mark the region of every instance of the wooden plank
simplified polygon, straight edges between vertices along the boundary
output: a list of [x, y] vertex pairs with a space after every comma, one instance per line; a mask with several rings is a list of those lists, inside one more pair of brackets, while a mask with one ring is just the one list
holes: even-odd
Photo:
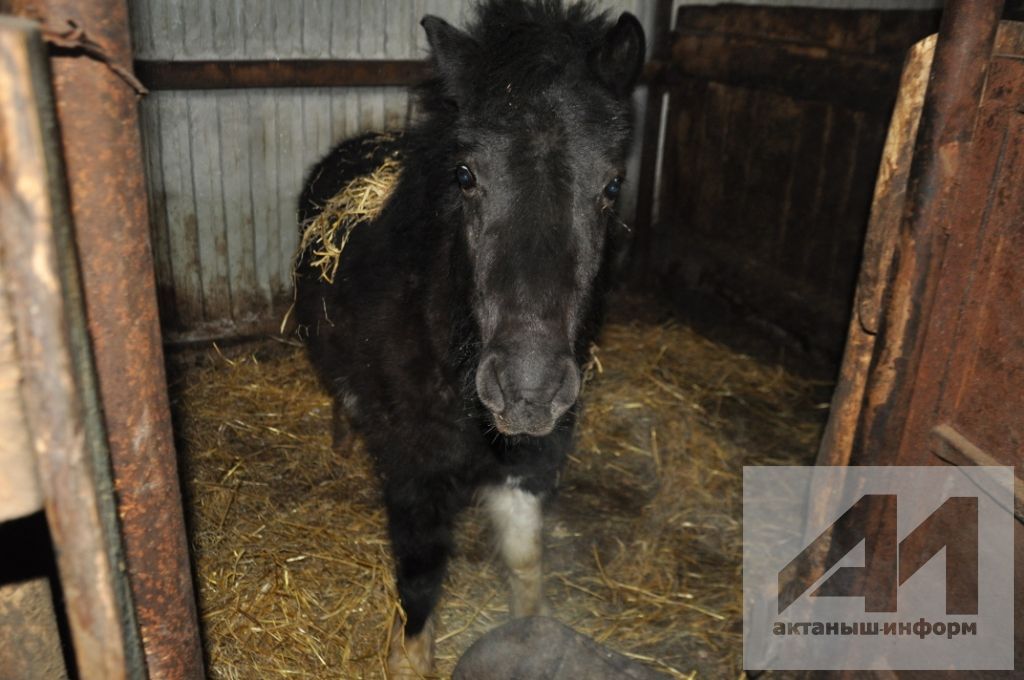
[[[990, 67], [977, 135], [972, 143], [968, 172], [964, 173], [950, 223], [956, 227], [948, 242], [933, 315], [929, 322], [929, 333], [946, 332], [952, 352], [948, 356], [921, 366], [942, 373], [942, 379], [933, 373], [921, 373], [917, 381], [942, 392], [940, 417], [978, 446], [1004, 462], [1024, 465], [1024, 389], [1024, 271], [1019, 264], [1024, 253], [1024, 186], [1020, 180], [1024, 167], [1024, 115], [1020, 114], [1024, 97], [1024, 60], [997, 59]], [[907, 420], [912, 425], [925, 421], [928, 402]]]
[[[277, 223], [271, 239], [276, 242], [270, 254], [274, 260], [272, 267], [275, 274], [271, 280], [271, 297], [276, 309], [283, 314], [292, 298], [291, 264], [295, 249], [297, 230], [296, 205], [306, 164], [305, 158], [302, 103], [301, 94], [294, 92], [279, 93], [275, 96], [277, 127], [275, 142], [277, 158]], [[292, 57], [302, 53], [302, 0], [285, 0], [274, 4], [275, 22], [274, 45], [278, 55]]]
[[409, 107], [409, 98], [406, 90], [395, 88], [387, 88], [382, 91], [383, 105], [383, 115], [382, 128], [390, 130], [404, 128], [407, 122]]
[[273, 303], [277, 313], [283, 314], [291, 302], [293, 295], [292, 264], [297, 243], [298, 230], [297, 219], [297, 202], [308, 163], [303, 139], [304, 131], [301, 97], [293, 94], [288, 97], [277, 96], [278, 133], [277, 142], [278, 163], [277, 192], [278, 199], [277, 260], [275, 268], [278, 273], [271, 286]]
[[[276, 270], [276, 260], [273, 256], [277, 249], [276, 233], [279, 228], [276, 207], [277, 158], [272, 147], [276, 138], [276, 108], [271, 90], [252, 90], [245, 93], [248, 111], [249, 140], [245, 150], [250, 159], [248, 181], [253, 220], [252, 231], [256, 287], [252, 293], [257, 303], [257, 309], [270, 310], [272, 301], [271, 281]], [[273, 54], [272, 18], [269, 0], [242, 0], [242, 30], [246, 58], [264, 58]]]
[[140, 103], [140, 125], [143, 132], [143, 156], [146, 166], [148, 202], [158, 299], [162, 325], [173, 328], [180, 324], [175, 296], [173, 264], [171, 257], [169, 227], [167, 217], [167, 207], [168, 195], [164, 188], [163, 166], [161, 141], [162, 129], [160, 118], [160, 102], [153, 97], [148, 97]]
[[[359, 0], [360, 24], [364, 28], [360, 31], [358, 42], [360, 54], [367, 58], [383, 58], [385, 54], [385, 35], [383, 30], [365, 30], [370, 26], [383, 28], [385, 21], [385, 4], [376, 0]], [[360, 92], [360, 126], [362, 130], [382, 129], [385, 123], [383, 94], [384, 90], [378, 87]]]
[[[332, 31], [331, 56], [336, 59], [349, 57], [358, 53], [359, 7], [357, 3], [348, 2], [334, 8], [332, 19]], [[353, 89], [336, 90], [332, 99], [332, 141], [336, 143], [355, 134], [358, 130], [358, 93]]]
[[832, 108], [826, 104], [814, 103], [803, 106], [794, 133], [796, 163], [785, 200], [788, 205], [787, 214], [779, 224], [778, 250], [775, 260], [782, 271], [798, 271], [805, 267], [805, 252], [814, 234], [807, 235], [807, 229], [818, 221], [823, 189], [821, 171], [828, 161], [826, 153], [826, 143], [830, 135], [832, 115]]
[[937, 11], [892, 11], [890, 2], [885, 8], [889, 11], [813, 9], [809, 7], [761, 7], [744, 5], [680, 7], [677, 16], [677, 29], [682, 33], [706, 34], [711, 33], [761, 40], [827, 47], [832, 50], [874, 54], [887, 53], [901, 55], [906, 48], [906, 36], [922, 38], [936, 31], [941, 13]]
[[828, 285], [835, 263], [831, 261], [833, 246], [844, 230], [851, 230], [857, 234], [863, 233], [867, 222], [867, 214], [858, 215], [854, 220], [847, 215], [843, 197], [848, 194], [856, 142], [856, 125], [853, 111], [838, 107], [831, 107], [829, 133], [825, 144], [824, 157], [827, 161], [820, 168], [818, 199], [813, 219], [804, 224], [805, 233], [803, 257], [795, 273], [810, 286], [821, 291], [823, 295], [828, 295]]
[[227, 2], [220, 0], [212, 3], [212, 27], [213, 35], [212, 42], [213, 46], [212, 51], [219, 58], [244, 56], [244, 42], [241, 27], [241, 3], [235, 1]]
[[204, 93], [187, 93], [192, 159], [191, 171], [194, 190], [196, 226], [199, 250], [199, 262], [203, 295], [203, 313], [206, 320], [231, 318], [231, 295], [226, 232], [225, 228], [221, 161], [217, 103]]
[[902, 76], [900, 92], [888, 131], [875, 189], [851, 319], [848, 327], [846, 345], [836, 390], [833, 395], [829, 419], [819, 449], [817, 461], [819, 465], [846, 465], [850, 462], [864, 401], [868, 372], [873, 355], [883, 297], [888, 278], [906, 194], [908, 175], [936, 40], [933, 36], [912, 47]]
[[786, 184], [783, 202], [784, 208], [779, 218], [773, 243], [774, 247], [770, 253], [771, 261], [784, 270], [791, 270], [795, 263], [792, 230], [807, 221], [813, 202], [824, 145], [824, 131], [827, 108], [825, 104], [807, 103], [801, 109], [794, 121], [795, 131], [791, 136], [791, 152], [795, 160]]
[[833, 267], [828, 289], [829, 296], [837, 300], [853, 301], [866, 235], [866, 226], [870, 222], [875, 181], [878, 175], [889, 122], [859, 112], [855, 116], [858, 126], [858, 137], [854, 149], [854, 159], [851, 165], [852, 175], [848, 192], [844, 199], [845, 210], [841, 215], [847, 226], [836, 233], [833, 249]]
[[[757, 107], [759, 100], [755, 91], [723, 89], [723, 95], [732, 99], [729, 107], [730, 115], [728, 126], [729, 135], [724, 138], [722, 155], [723, 173], [721, 180], [730, 191], [728, 199], [718, 206], [700, 206], [707, 237], [714, 239], [725, 236], [720, 225], [726, 225], [738, 231], [726, 238], [734, 243], [749, 243], [744, 237], [754, 233], [755, 229], [746, 206], [748, 202], [747, 181], [751, 167], [759, 157], [757, 146], [745, 132], [757, 129], [759, 120]], [[757, 249], [748, 247], [748, 252], [757, 253]], [[716, 153], [712, 148], [700, 153]], [[708, 123], [714, 125], [714, 120]]]
[[[672, 216], [671, 223], [692, 225], [693, 230], [700, 227], [686, 219], [696, 213], [696, 202], [701, 190], [700, 162], [697, 156], [690, 157], [689, 151], [695, 148], [695, 143], [704, 128], [705, 105], [713, 96], [709, 91], [715, 86], [707, 83], [693, 82], [691, 88], [673, 88], [671, 96], [673, 101], [697, 103], [694, 108], [682, 103], [678, 107], [679, 114], [674, 117], [670, 115], [665, 143], [668, 150], [665, 155], [672, 160], [664, 164], [663, 173], [666, 178], [678, 178], [677, 184], [666, 191], [666, 207], [662, 212]], [[668, 250], [663, 250], [664, 256], [673, 254]], [[654, 236], [652, 242], [658, 239]]]
[[763, 40], [714, 34], [706, 35], [680, 35], [673, 47], [673, 62], [675, 71], [684, 76], [724, 83], [734, 86], [769, 91], [800, 99], [838, 104], [853, 110], [889, 111], [893, 100], [885, 94], [895, 91], [899, 75], [898, 64], [891, 59], [864, 55], [832, 52], [822, 47], [770, 43]]
[[324, 28], [330, 26], [332, 21], [332, 9], [335, 3], [330, 0], [307, 0], [302, 5], [302, 54], [305, 59], [323, 59], [329, 57], [330, 50], [331, 34]]
[[[785, 220], [784, 212], [790, 207], [780, 198], [785, 196], [793, 166], [801, 162], [792, 155], [793, 141], [798, 135], [793, 122], [799, 119], [801, 105], [790, 98], [764, 92], [755, 92], [750, 126], [744, 129], [746, 134], [736, 138], [736, 142], [749, 143], [752, 133], [759, 142], [748, 146], [756, 152], [750, 156], [742, 177], [729, 178], [734, 182], [746, 182], [746, 200], [741, 206], [746, 219], [740, 221], [749, 225], [750, 231], [743, 237], [746, 244], [760, 254], [761, 259], [774, 266], [776, 262], [773, 257], [783, 239], [777, 226]], [[725, 186], [744, 186], [730, 183]]]
[[[693, 136], [687, 144], [690, 153], [680, 160], [681, 166], [692, 165], [687, 171], [691, 185], [689, 207], [682, 217], [694, 230], [706, 236], [713, 236], [720, 215], [716, 213], [731, 185], [727, 169], [738, 160], [735, 154], [735, 148], [730, 148], [731, 133], [739, 122], [735, 116], [747, 110], [749, 100], [746, 93], [734, 93], [712, 82], [707, 88], [703, 103], [698, 110], [692, 113]], [[735, 175], [741, 175], [742, 171], [736, 171]]]
[[415, 40], [412, 31], [414, 26], [419, 29], [418, 21], [422, 18], [413, 15], [408, 6], [408, 0], [397, 5], [394, 0], [385, 4], [384, 23], [382, 28], [384, 35], [384, 46], [383, 55], [388, 58], [395, 59], [416, 59]]
[[253, 226], [254, 254], [259, 297], [268, 309], [272, 307], [275, 281], [280, 277], [277, 231], [283, 228], [280, 223], [277, 203], [278, 161], [276, 152], [277, 122], [276, 106], [273, 95], [267, 91], [254, 91], [246, 94], [249, 105], [249, 127], [252, 132], [249, 148], [251, 158], [249, 179], [251, 200], [253, 205]]
[[[33, 513], [43, 508], [43, 497], [36, 471], [36, 464], [19, 389], [23, 379], [22, 371], [19, 365], [15, 340], [14, 323], [9, 309], [3, 269], [0, 264], [0, 469], [4, 470], [0, 478], [0, 523]], [[4, 28], [0, 25], [0, 55], [5, 51], [3, 32]], [[6, 108], [5, 103], [0, 103], [0, 111]], [[0, 651], [0, 660], [4, 653]]]
[[183, 20], [184, 56], [199, 58], [209, 58], [214, 55], [213, 12], [211, 0], [191, 0], [181, 3], [181, 8]]
[[286, 58], [298, 58], [302, 56], [302, 14], [303, 4], [302, 0], [274, 0], [271, 6], [271, 21], [274, 51], [276, 56]]
[[[272, 56], [273, 52], [272, 46], [270, 2], [266, 0], [242, 0], [241, 4], [242, 20], [240, 29], [242, 33], [243, 52], [246, 59], [251, 60], [266, 59]], [[139, 77], [143, 77], [136, 64], [136, 72]]]
[[253, 133], [249, 125], [248, 97], [243, 93], [235, 93], [230, 97], [217, 98], [218, 127], [221, 155], [221, 197], [223, 205], [223, 220], [227, 246], [227, 259], [231, 296], [231, 316], [236, 322], [250, 315], [268, 311], [268, 301], [260, 299], [255, 249], [254, 222], [254, 211], [250, 186], [250, 140]]
[[[937, 367], [922, 369], [921, 360], [942, 360], [942, 352], [925, 353], [925, 339], [950, 337], [949, 328], [928, 332], [929, 325], [945, 315], [936, 314], [944, 306], [934, 306], [937, 298], [957, 294], [962, 281], [945, 288], [939, 286], [945, 251], [951, 234], [966, 235], [977, 227], [976, 219], [954, 219], [958, 208], [984, 205], [977, 195], [965, 202], [959, 196], [971, 158], [968, 153], [973, 135], [989, 132], [977, 124], [1001, 7], [995, 3], [975, 3], [958, 0], [947, 5], [936, 47], [908, 182], [908, 190], [885, 300], [884, 323], [880, 325], [866, 391], [860, 458], [865, 464], [881, 455], [891, 462], [897, 443], [900, 450], [898, 460], [907, 464], [924, 464], [929, 457], [919, 444], [925, 441], [934, 409], [921, 405], [939, 396], [933, 377], [943, 374]], [[972, 180], [972, 190], [989, 190], [990, 175]]]
[[167, 233], [175, 295], [176, 318], [184, 328], [203, 319], [203, 299], [199, 253], [199, 245], [194, 190], [191, 173], [192, 159], [187, 97], [185, 93], [169, 92], [151, 95], [158, 104], [161, 124], [160, 155], [163, 183], [162, 189], [166, 214]]

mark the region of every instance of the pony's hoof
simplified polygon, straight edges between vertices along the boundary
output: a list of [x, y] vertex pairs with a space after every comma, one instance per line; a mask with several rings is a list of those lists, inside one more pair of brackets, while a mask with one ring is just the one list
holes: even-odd
[[403, 620], [397, 617], [391, 633], [388, 666], [388, 677], [392, 680], [407, 680], [428, 678], [432, 670], [434, 651], [434, 634], [433, 617], [429, 618], [426, 624], [419, 634], [409, 637], [405, 636]]

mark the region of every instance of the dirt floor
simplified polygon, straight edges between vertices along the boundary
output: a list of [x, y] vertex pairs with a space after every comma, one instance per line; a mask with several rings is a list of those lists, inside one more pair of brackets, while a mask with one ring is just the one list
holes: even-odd
[[[797, 376], [769, 362], [758, 361], [655, 314], [616, 313], [602, 337], [583, 395], [585, 406], [576, 449], [546, 520], [547, 593], [557, 618], [618, 651], [675, 678], [736, 678], [741, 676], [741, 478], [743, 465], [810, 463], [826, 416], [830, 385]], [[262, 343], [174, 352], [169, 360], [210, 676], [217, 678], [382, 678], [387, 635], [397, 608], [382, 512], [365, 452], [357, 437], [343, 451], [331, 449], [331, 403], [318, 388], [301, 348], [270, 339]], [[483, 632], [507, 620], [507, 589], [480, 513], [473, 508], [464, 517], [440, 612], [437, 676], [448, 677], [461, 653]]]

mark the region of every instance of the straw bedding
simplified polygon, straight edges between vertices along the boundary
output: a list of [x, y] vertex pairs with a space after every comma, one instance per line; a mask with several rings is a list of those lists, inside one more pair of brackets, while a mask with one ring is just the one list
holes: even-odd
[[[613, 648], [676, 678], [735, 678], [741, 675], [741, 473], [744, 464], [801, 464], [811, 461], [824, 417], [828, 388], [726, 348], [681, 324], [618, 317], [605, 330], [583, 394], [585, 406], [576, 449], [548, 515], [546, 536], [547, 594], [559, 619]], [[318, 388], [302, 350], [287, 343], [270, 341], [223, 350], [193, 351], [172, 356], [173, 390], [183, 462], [202, 619], [212, 678], [383, 678], [385, 642], [397, 606], [381, 508], [365, 452], [357, 436], [332, 449], [331, 403]], [[466, 512], [440, 613], [437, 674], [447, 678], [461, 653], [483, 632], [507, 620], [507, 588], [479, 511]]]

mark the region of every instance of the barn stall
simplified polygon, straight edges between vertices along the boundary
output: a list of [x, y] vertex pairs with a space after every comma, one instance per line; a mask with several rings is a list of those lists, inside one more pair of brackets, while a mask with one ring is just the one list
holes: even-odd
[[[407, 88], [427, 73], [418, 16], [431, 12], [462, 24], [468, 10], [464, 3], [97, 2], [14, 2], [0, 8], [44, 21], [50, 67], [29, 26], [13, 26], [4, 53], [25, 55], [4, 93], [12, 121], [38, 110], [23, 128], [4, 127], [21, 157], [48, 160], [20, 171], [37, 183], [22, 231], [5, 230], [3, 278], [10, 319], [13, 415], [11, 456], [24, 476], [11, 476], [5, 538], [33, 546], [34, 557], [4, 576], [2, 621], [25, 642], [9, 646], [11, 677], [58, 677], [69, 668], [83, 677], [381, 677], [396, 606], [383, 517], [361, 441], [344, 429], [335, 447], [330, 406], [293, 338], [278, 332], [291, 301], [290, 268], [298, 237], [293, 208], [304, 172], [334, 141], [365, 130], [400, 128], [415, 110]], [[740, 480], [743, 465], [884, 463], [952, 464], [1016, 463], [1022, 449], [1012, 424], [1021, 404], [1010, 373], [996, 371], [987, 384], [1009, 381], [980, 413], [925, 367], [943, 362], [961, 344], [919, 326], [956, 327], [975, 352], [945, 370], [964, 390], [980, 383], [971, 355], [1018, 356], [1021, 313], [986, 313], [1021, 289], [1011, 258], [1022, 209], [1012, 196], [1016, 155], [980, 138], [960, 168], [930, 161], [980, 115], [994, 133], [1018, 123], [1020, 32], [1011, 22], [993, 31], [1003, 3], [985, 3], [988, 14], [953, 3], [939, 40], [920, 42], [941, 27], [938, 2], [821, 2], [815, 7], [618, 2], [601, 5], [636, 12], [648, 33], [650, 57], [636, 101], [639, 125], [623, 214], [634, 230], [629, 270], [589, 367], [577, 447], [547, 521], [547, 591], [557, 619], [667, 678], [741, 675]], [[508, 619], [505, 588], [482, 518], [472, 510], [464, 519], [441, 610], [437, 671], [446, 678], [472, 642]], [[945, 256], [948, 211], [964, 176], [963, 215], [998, 198], [987, 219], [952, 242], [960, 256]], [[49, 250], [64, 296], [35, 298], [40, 272], [18, 266], [33, 245]], [[963, 55], [943, 44], [974, 49], [973, 82], [955, 69]], [[958, 282], [991, 271], [991, 282], [964, 292]], [[104, 159], [118, 161], [115, 174], [93, 170]], [[909, 442], [935, 438], [926, 457]], [[48, 118], [50, 81], [59, 128]], [[999, 96], [982, 96], [990, 72]], [[845, 342], [839, 388], [829, 400]], [[51, 310], [45, 327], [30, 309]], [[68, 377], [63, 387], [45, 379], [55, 372]], [[893, 258], [918, 248], [928, 257]]]

